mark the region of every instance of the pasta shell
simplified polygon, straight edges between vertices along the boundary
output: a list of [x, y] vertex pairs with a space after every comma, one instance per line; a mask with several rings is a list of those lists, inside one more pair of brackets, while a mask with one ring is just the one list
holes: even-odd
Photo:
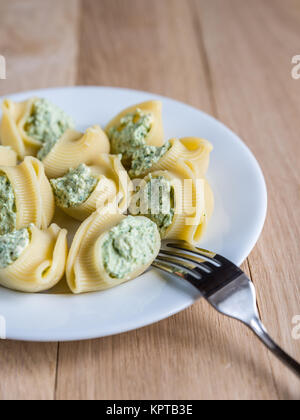
[[99, 179], [99, 181], [95, 189], [87, 200], [82, 204], [76, 207], [62, 208], [65, 213], [78, 220], [83, 221], [97, 209], [101, 209], [109, 203], [116, 204], [116, 210], [119, 209], [123, 214], [129, 206], [131, 196], [133, 188], [129, 176], [122, 165], [120, 156], [104, 154], [98, 156], [97, 161], [91, 168], [91, 173]]
[[2, 115], [3, 113], [0, 129], [0, 135], [3, 146], [10, 146], [17, 154], [20, 159], [24, 159], [24, 156], [35, 155], [42, 144], [26, 134], [24, 127], [27, 119], [30, 116], [33, 104], [36, 98], [33, 98], [26, 101], [18, 103], [12, 101], [8, 99], [4, 100], [2, 104]]
[[162, 117], [162, 103], [159, 101], [149, 101], [129, 107], [121, 112], [109, 122], [105, 129], [107, 134], [109, 130], [112, 127], [119, 125], [120, 121], [126, 114], [134, 112], [138, 108], [147, 113], [152, 114], [153, 118], [153, 122], [150, 131], [147, 136], [146, 141], [148, 145], [156, 146], [158, 147], [163, 145], [164, 141], [164, 135]]
[[67, 256], [67, 230], [59, 228], [56, 224], [52, 224], [47, 230], [39, 230], [36, 226], [32, 225], [29, 227], [31, 235], [30, 242], [18, 259], [12, 264], [6, 268], [0, 270], [0, 284], [5, 287], [19, 291], [31, 293], [38, 292], [50, 289], [60, 281], [64, 274]]
[[0, 165], [11, 166], [16, 166], [17, 164], [17, 155], [15, 151], [9, 147], [1, 146], [0, 147]]
[[141, 274], [152, 264], [158, 253], [161, 245], [160, 236], [158, 231], [153, 239], [155, 246], [155, 254], [149, 264], [139, 267], [133, 272], [125, 278], [113, 278], [108, 275], [104, 268], [101, 257], [101, 246], [103, 242], [104, 236], [110, 229], [117, 225], [127, 217], [125, 215], [113, 213], [107, 207], [94, 213], [82, 223], [74, 238], [69, 254], [67, 262], [66, 275], [68, 284], [72, 292], [76, 294], [107, 289], [113, 287], [137, 277]]
[[170, 139], [171, 147], [167, 153], [155, 164], [151, 168], [148, 173], [162, 170], [182, 172], [182, 168], [186, 168], [187, 171], [191, 171], [196, 178], [203, 178], [207, 171], [209, 164], [209, 160], [210, 154], [213, 148], [210, 142], [206, 140], [194, 137], [188, 137], [180, 139]]
[[[197, 179], [192, 173], [184, 171], [180, 174], [168, 171], [158, 171], [152, 173], [146, 177], [141, 185], [145, 185], [152, 178], [162, 177], [168, 180], [173, 188], [174, 192], [175, 213], [171, 225], [167, 228], [162, 236], [162, 239], [169, 239], [182, 240], [194, 244], [199, 242], [206, 228], [208, 221], [212, 215], [214, 204], [214, 200], [212, 191], [206, 179], [204, 178]], [[135, 199], [141, 197], [139, 192]]]
[[76, 168], [79, 164], [83, 163], [90, 165], [97, 161], [98, 156], [103, 153], [109, 153], [110, 149], [110, 144], [108, 138], [102, 129], [98, 126], [94, 126], [87, 129], [85, 133], [83, 134], [74, 130], [67, 130], [54, 146], [49, 153], [43, 160], [46, 174], [50, 178], [57, 178], [62, 176], [71, 168]]
[[39, 228], [46, 229], [53, 219], [55, 208], [54, 198], [51, 186], [45, 174], [43, 164], [37, 159], [33, 157], [26, 157], [24, 161], [20, 165], [13, 167], [1, 166], [0, 171], [4, 173], [8, 178], [14, 190], [16, 205], [16, 229], [26, 228], [30, 223], [34, 223]]

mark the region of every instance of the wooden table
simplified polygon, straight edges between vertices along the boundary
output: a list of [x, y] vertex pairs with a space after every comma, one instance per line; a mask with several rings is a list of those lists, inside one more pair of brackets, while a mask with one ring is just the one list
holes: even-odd
[[[217, 117], [241, 136], [259, 160], [268, 183], [269, 203], [268, 216], [264, 231], [255, 249], [243, 266], [257, 286], [260, 312], [270, 332], [293, 356], [300, 359], [300, 341], [292, 339], [293, 317], [300, 314], [300, 267], [299, 263], [300, 245], [300, 81], [291, 78], [292, 57], [300, 53], [300, 0], [123, 0], [0, 0], [0, 53], [7, 59], [7, 80], [0, 80], [0, 95], [22, 90], [63, 85], [108, 85], [147, 90], [182, 100]], [[42, 344], [4, 341], [0, 342], [0, 398], [5, 399], [289, 399], [300, 399], [299, 381], [269, 353], [259, 343], [244, 327], [215, 313], [204, 301], [199, 301], [189, 309], [158, 324], [118, 336], [84, 342]]]

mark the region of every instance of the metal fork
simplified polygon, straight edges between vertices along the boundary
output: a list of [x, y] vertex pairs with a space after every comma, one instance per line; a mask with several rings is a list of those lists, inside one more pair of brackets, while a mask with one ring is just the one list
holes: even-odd
[[300, 364], [293, 359], [276, 344], [268, 334], [260, 319], [257, 307], [256, 294], [255, 288], [252, 282], [240, 268], [225, 258], [212, 252], [191, 245], [185, 242], [180, 241], [164, 240], [160, 253], [153, 264], [154, 267], [173, 275], [185, 279], [199, 290], [201, 294], [218, 312], [242, 322], [253, 331], [266, 346], [276, 356], [300, 378]]

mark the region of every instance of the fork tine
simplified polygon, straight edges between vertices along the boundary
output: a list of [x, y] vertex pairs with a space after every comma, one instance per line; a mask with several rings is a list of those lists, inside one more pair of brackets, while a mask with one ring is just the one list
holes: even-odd
[[192, 268], [197, 268], [203, 271], [208, 274], [212, 272], [211, 266], [207, 265], [206, 265], [205, 261], [201, 258], [193, 257], [193, 258], [186, 254], [181, 253], [173, 251], [173, 252], [162, 250], [161, 250], [159, 254], [161, 256], [169, 256], [181, 260], [192, 263], [196, 266]]
[[199, 248], [182, 241], [171, 241], [167, 240], [163, 245], [163, 249], [167, 248], [172, 249], [183, 251], [194, 257], [198, 258], [202, 258], [207, 264], [210, 264], [215, 267], [219, 267], [222, 265], [221, 262], [216, 259], [217, 254], [211, 252], [207, 250]]
[[[178, 270], [180, 275], [188, 274], [195, 278], [196, 279], [200, 280], [202, 277], [200, 273], [192, 270], [187, 267], [179, 262], [175, 261], [172, 260], [166, 257], [159, 256], [156, 258], [156, 262], [162, 263], [167, 267], [169, 268], [169, 273], [170, 271], [173, 273], [178, 274]], [[174, 267], [177, 271], [174, 272]], [[179, 272], [184, 272], [182, 273]]]

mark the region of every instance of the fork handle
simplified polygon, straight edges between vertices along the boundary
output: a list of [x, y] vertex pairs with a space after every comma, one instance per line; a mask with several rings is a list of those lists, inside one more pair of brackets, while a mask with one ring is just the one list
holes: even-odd
[[255, 318], [247, 325], [268, 349], [300, 378], [300, 364], [291, 357], [278, 346], [272, 339], [268, 334], [265, 328], [259, 318]]

